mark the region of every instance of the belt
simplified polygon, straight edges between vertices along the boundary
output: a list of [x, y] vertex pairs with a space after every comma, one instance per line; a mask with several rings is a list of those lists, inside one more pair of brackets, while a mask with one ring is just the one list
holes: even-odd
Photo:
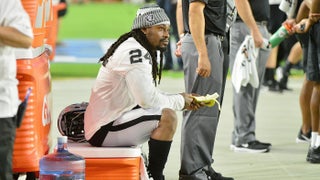
[[256, 24], [258, 25], [267, 26], [268, 22], [266, 21], [257, 21]]
[[[259, 25], [267, 26], [268, 22], [269, 21], [256, 21], [256, 24]], [[242, 20], [236, 20], [236, 22], [239, 22], [244, 23]]]
[[225, 36], [218, 35], [214, 35], [221, 41], [224, 41], [225, 37]]
[[220, 35], [212, 33], [208, 33], [204, 35], [211, 35], [215, 36], [218, 40], [223, 41], [224, 41], [225, 37], [225, 36]]
[[[212, 35], [216, 37], [217, 37], [218, 40], [223, 41], [224, 41], [225, 37], [225, 36], [220, 35], [212, 33], [207, 33], [204, 35]], [[192, 33], [188, 32], [186, 33], [190, 34]]]

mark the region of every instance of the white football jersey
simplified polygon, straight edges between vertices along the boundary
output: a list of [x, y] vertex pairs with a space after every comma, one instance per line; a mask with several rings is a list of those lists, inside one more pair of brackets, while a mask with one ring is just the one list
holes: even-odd
[[122, 114], [131, 110], [138, 105], [143, 108], [169, 108], [175, 110], [182, 110], [185, 104], [184, 99], [181, 94], [169, 94], [162, 92], [154, 86], [152, 74], [152, 62], [151, 57], [147, 50], [132, 37], [125, 41], [117, 48], [105, 67], [101, 66], [96, 80], [92, 89], [90, 100], [85, 115], [85, 133], [86, 139], [90, 139], [96, 131], [100, 129], [100, 127], [113, 121], [122, 115]]

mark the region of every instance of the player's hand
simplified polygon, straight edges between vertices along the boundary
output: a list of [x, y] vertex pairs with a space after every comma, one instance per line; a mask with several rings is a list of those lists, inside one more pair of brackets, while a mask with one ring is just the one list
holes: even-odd
[[193, 95], [185, 93], [179, 93], [184, 97], [185, 103], [184, 109], [187, 110], [196, 110], [203, 106], [202, 104], [196, 101], [195, 100], [193, 96]]
[[208, 94], [205, 96], [200, 96], [196, 95], [198, 96], [193, 95], [194, 100], [199, 103], [203, 106], [211, 107], [215, 105], [216, 103], [218, 106], [219, 111], [221, 107], [220, 106], [220, 102], [216, 99], [220, 96], [219, 95], [218, 93], [213, 93], [215, 94]]

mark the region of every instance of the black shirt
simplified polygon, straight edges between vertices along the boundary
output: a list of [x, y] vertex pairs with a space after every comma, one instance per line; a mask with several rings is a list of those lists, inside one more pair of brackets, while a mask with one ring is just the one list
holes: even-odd
[[182, 7], [184, 23], [184, 28], [185, 32], [187, 32], [192, 33], [190, 32], [189, 23], [189, 14], [188, 16], [189, 8], [189, 3], [195, 2], [196, 1], [205, 3], [204, 13], [205, 21], [205, 34], [212, 34], [225, 36], [226, 20], [226, 0], [182, 0]]
[[[269, 21], [270, 15], [270, 9], [269, 0], [249, 0], [249, 3], [251, 7], [252, 13], [256, 22], [267, 21]], [[241, 20], [240, 16], [238, 14], [237, 16], [237, 20]]]

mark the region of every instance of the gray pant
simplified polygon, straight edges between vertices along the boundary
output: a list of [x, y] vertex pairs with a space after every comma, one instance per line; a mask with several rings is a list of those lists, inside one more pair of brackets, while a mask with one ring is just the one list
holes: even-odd
[[[249, 84], [245, 87], [241, 87], [238, 94], [233, 87], [233, 102], [234, 124], [234, 129], [232, 133], [232, 144], [236, 145], [240, 145], [251, 141], [256, 140], [255, 133], [256, 123], [256, 119], [255, 115], [258, 98], [260, 90], [260, 86], [256, 89]], [[231, 45], [230, 54], [230, 68], [231, 72], [232, 72], [236, 54], [241, 44], [244, 40], [246, 35], [250, 35], [250, 31], [246, 25], [242, 22], [236, 22], [231, 29], [231, 37], [230, 41]], [[256, 60], [257, 71], [258, 71], [259, 82], [261, 82], [263, 78], [265, 70], [265, 66], [270, 53], [269, 50], [260, 49], [259, 54]], [[269, 39], [269, 34], [266, 26], [262, 25], [258, 25], [259, 29], [261, 33], [264, 38]]]
[[[203, 169], [208, 169], [211, 165], [213, 161], [212, 159], [212, 155], [219, 116], [219, 111], [217, 106], [202, 108], [196, 111], [185, 111], [183, 115], [181, 149], [181, 158], [180, 179], [208, 179], [204, 173]], [[224, 57], [221, 42], [218, 37], [211, 34], [205, 37], [211, 65], [211, 75], [207, 78], [203, 78], [196, 73], [196, 69], [198, 65], [198, 54], [192, 38], [190, 34], [187, 34], [182, 41], [182, 55], [185, 78], [184, 76], [186, 92], [191, 93], [195, 93], [201, 95], [212, 94], [216, 92], [220, 95], [222, 94], [223, 78], [223, 59]]]
[[0, 118], [0, 135], [1, 133], [0, 140], [0, 179], [3, 180], [9, 180], [13, 179], [12, 165], [12, 161], [13, 149], [16, 131], [16, 118], [14, 117], [12, 118]]

